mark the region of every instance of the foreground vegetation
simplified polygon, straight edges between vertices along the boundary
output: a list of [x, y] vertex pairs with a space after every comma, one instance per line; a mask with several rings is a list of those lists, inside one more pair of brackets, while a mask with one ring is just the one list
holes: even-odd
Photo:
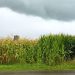
[[15, 64], [11, 65], [13, 64], [5, 65], [0, 65], [0, 72], [3, 71], [74, 71], [75, 69], [75, 60], [71, 61], [65, 62], [59, 65], [51, 66], [43, 64]]
[[[42, 36], [38, 39], [36, 40], [32, 40], [24, 39], [14, 40], [10, 38], [0, 39], [0, 64], [5, 67], [5, 64], [8, 66], [10, 66], [9, 69], [10, 67], [14, 68], [15, 67], [16, 69], [16, 66], [19, 66], [14, 64], [24, 64], [26, 66], [28, 64], [32, 65], [33, 69], [35, 69], [36, 64], [40, 65], [40, 68], [42, 68], [42, 64], [46, 65], [47, 66], [43, 68], [46, 69], [46, 67], [48, 68], [50, 66], [60, 65], [62, 63], [66, 61], [73, 60], [73, 59], [75, 56], [75, 36], [65, 35], [61, 34], [57, 35], [55, 35], [49, 34], [51, 35]], [[38, 65], [36, 69], [39, 69], [39, 67]], [[11, 66], [12, 64], [14, 66]], [[4, 65], [2, 65], [3, 63]], [[1, 69], [1, 65], [0, 67]], [[21, 67], [20, 65], [19, 67]]]

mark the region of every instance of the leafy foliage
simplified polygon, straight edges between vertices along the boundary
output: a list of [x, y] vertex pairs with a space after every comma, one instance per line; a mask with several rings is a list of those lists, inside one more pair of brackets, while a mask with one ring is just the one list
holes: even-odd
[[67, 60], [71, 59], [75, 57], [75, 36], [65, 35], [64, 34], [54, 35], [50, 34], [52, 35], [46, 35], [42, 36], [37, 40], [33, 40], [23, 39], [15, 40], [15, 41], [10, 38], [2, 39], [0, 39], [0, 63], [3, 64], [8, 64], [21, 63], [36, 64], [34, 63], [41, 64], [54, 65], [59, 64], [65, 61], [66, 60]]

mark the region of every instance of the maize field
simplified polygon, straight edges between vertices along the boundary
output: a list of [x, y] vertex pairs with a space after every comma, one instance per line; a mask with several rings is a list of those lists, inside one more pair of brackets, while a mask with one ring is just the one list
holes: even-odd
[[22, 39], [16, 40], [14, 41], [13, 39], [9, 38], [0, 39], [0, 64], [13, 64], [18, 63], [23, 64], [21, 63], [26, 64], [24, 63], [29, 64], [37, 64], [35, 63], [40, 64], [55, 65], [60, 64], [65, 61], [70, 60], [72, 60], [75, 56], [75, 48], [74, 50], [75, 44], [75, 36], [61, 34], [55, 35], [52, 34], [48, 35], [44, 35], [39, 38], [40, 39], [34, 40]]

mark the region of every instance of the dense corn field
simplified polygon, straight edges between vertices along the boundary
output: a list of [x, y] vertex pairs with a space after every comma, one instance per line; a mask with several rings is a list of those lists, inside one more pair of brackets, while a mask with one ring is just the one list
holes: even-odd
[[75, 54], [75, 47], [74, 49], [75, 45], [75, 36], [65, 35], [62, 34], [56, 35], [49, 34], [51, 35], [46, 35], [42, 36], [37, 40], [33, 40], [23, 39], [15, 40], [14, 42], [14, 40], [10, 38], [0, 39], [0, 64], [9, 64], [22, 63], [20, 64], [24, 63], [23, 64], [25, 63], [28, 64], [26, 63], [31, 64], [36, 64], [34, 63], [40, 64], [55, 65], [59, 64], [65, 61], [73, 59]]

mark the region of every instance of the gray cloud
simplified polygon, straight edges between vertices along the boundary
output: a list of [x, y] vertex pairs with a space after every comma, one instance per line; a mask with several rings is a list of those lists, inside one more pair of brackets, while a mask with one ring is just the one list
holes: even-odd
[[75, 18], [75, 0], [0, 0], [0, 7], [6, 7], [10, 8], [15, 11], [21, 13], [25, 13], [25, 14], [37, 16], [48, 19], [52, 19], [65, 20], [63, 21], [67, 20], [66, 21], [70, 20], [74, 20]]

